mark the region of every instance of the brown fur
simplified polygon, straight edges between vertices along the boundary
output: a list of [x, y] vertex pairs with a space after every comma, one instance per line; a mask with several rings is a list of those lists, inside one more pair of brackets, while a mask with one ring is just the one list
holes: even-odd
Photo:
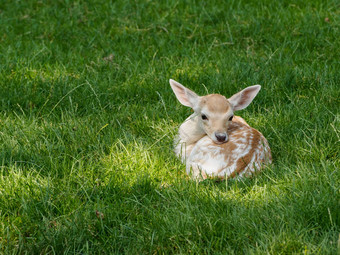
[[226, 98], [226, 97], [223, 96], [218, 94], [209, 94], [211, 95], [203, 96], [201, 99], [200, 105], [201, 107], [205, 106], [211, 112], [219, 112], [224, 113], [228, 112], [231, 107], [230, 104]]

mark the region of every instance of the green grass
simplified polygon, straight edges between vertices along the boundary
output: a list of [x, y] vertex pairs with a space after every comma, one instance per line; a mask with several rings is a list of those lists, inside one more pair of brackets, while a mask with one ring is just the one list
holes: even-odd
[[[95, 254], [114, 253], [137, 254], [336, 254], [339, 248], [340, 216], [339, 129], [340, 89], [340, 6], [338, 1], [231, 1], [38, 1], [1, 1], [0, 9], [0, 254]], [[181, 122], [190, 114], [190, 110], [178, 103], [168, 83], [170, 77], [202, 95], [215, 92], [229, 96], [248, 85], [261, 84], [262, 90], [252, 104], [238, 114], [266, 136], [272, 149], [273, 165], [256, 177], [242, 181], [215, 182], [210, 180], [199, 183], [190, 180], [185, 174], [184, 167], [172, 153], [172, 141]]]

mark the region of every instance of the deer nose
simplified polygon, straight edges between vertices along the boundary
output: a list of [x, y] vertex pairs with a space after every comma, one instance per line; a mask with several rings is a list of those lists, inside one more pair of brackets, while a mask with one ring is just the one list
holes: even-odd
[[217, 138], [218, 142], [226, 142], [227, 140], [227, 135], [223, 133], [215, 133], [215, 137]]

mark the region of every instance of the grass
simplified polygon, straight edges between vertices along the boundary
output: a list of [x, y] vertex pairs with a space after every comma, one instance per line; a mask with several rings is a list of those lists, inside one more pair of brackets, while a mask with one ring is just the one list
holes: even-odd
[[[339, 1], [201, 1], [4, 1], [0, 3], [0, 231], [0, 254], [101, 254], [105, 253], [146, 254], [336, 254], [339, 248], [340, 216], [339, 132], [340, 36]], [[256, 177], [237, 182], [233, 180], [219, 183], [213, 181], [193, 182], [185, 174], [184, 167], [172, 153], [172, 142], [178, 127], [191, 112], [176, 101], [168, 83], [170, 77], [202, 95], [214, 92], [229, 96], [250, 84], [262, 84], [262, 90], [253, 103], [239, 114], [267, 137], [273, 152], [274, 164]]]

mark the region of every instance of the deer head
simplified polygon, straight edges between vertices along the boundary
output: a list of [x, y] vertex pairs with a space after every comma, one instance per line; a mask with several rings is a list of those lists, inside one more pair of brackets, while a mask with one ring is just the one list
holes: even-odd
[[227, 134], [228, 127], [231, 122], [234, 115], [234, 111], [241, 110], [247, 107], [252, 101], [258, 93], [261, 88], [260, 84], [248, 87], [228, 98], [218, 94], [212, 94], [205, 96], [199, 96], [195, 93], [174, 80], [170, 79], [170, 85], [180, 103], [188, 107], [192, 108], [197, 116], [198, 128], [212, 139], [215, 143], [220, 144], [224, 143], [228, 141], [228, 132]]

